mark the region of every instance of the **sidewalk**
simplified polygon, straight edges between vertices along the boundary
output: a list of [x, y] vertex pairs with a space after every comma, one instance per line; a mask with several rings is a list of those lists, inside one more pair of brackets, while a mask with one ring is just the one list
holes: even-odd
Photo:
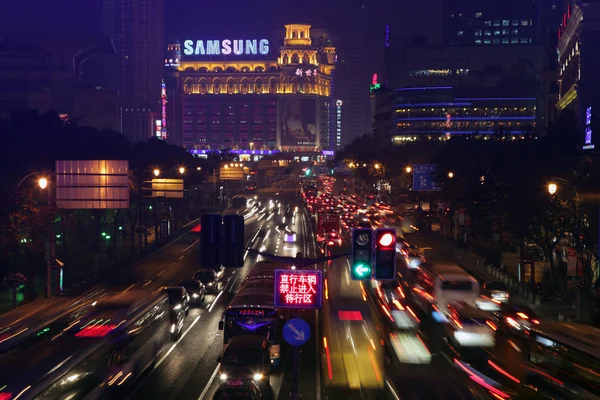
[[425, 239], [455, 259], [460, 266], [464, 268], [475, 276], [486, 281], [504, 281], [511, 291], [511, 299], [516, 302], [532, 309], [537, 314], [545, 318], [558, 319], [563, 319], [567, 321], [572, 321], [576, 315], [576, 310], [571, 306], [567, 304], [548, 302], [541, 303], [535, 300], [530, 293], [511, 276], [499, 270], [486, 265], [484, 258], [473, 253], [457, 248], [447, 241], [445, 238], [434, 232], [425, 232], [419, 231], [416, 235], [420, 235]]

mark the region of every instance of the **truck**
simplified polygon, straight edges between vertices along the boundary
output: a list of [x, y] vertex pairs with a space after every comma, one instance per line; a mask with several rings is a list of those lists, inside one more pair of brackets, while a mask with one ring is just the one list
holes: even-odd
[[341, 230], [341, 223], [340, 216], [333, 212], [321, 212], [317, 214], [317, 242], [326, 242], [327, 245], [342, 245]]

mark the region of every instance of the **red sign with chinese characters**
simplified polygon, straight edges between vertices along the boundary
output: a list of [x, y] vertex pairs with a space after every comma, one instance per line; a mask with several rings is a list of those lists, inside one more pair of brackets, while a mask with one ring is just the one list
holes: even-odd
[[303, 309], [314, 308], [321, 308], [322, 302], [322, 272], [317, 270], [300, 270], [278, 269], [275, 272], [274, 304], [278, 308], [299, 308]]

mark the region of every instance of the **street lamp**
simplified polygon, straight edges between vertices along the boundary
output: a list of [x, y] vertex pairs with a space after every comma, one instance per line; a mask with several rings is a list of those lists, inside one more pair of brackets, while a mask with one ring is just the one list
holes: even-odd
[[376, 163], [374, 166], [374, 167], [377, 171], [380, 167], [380, 164]]
[[449, 172], [448, 175], [449, 178], [453, 178], [454, 177], [454, 173], [453, 172]]
[[408, 165], [405, 169], [406, 173], [410, 173], [412, 170], [413, 169], [409, 166]]
[[557, 185], [553, 183], [550, 183], [548, 186], [548, 192], [552, 195], [554, 195], [557, 191]]
[[182, 174], [186, 173], [185, 172], [185, 168], [184, 167], [180, 167], [179, 169], [179, 173]]
[[160, 170], [158, 169], [154, 169], [153, 172], [153, 173], [157, 178], [160, 174]]
[[43, 177], [39, 179], [38, 183], [40, 188], [45, 190], [48, 185], [48, 180], [45, 178]]

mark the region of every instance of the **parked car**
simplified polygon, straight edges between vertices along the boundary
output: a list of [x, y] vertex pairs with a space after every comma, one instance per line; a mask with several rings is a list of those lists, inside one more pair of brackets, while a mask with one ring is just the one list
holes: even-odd
[[196, 305], [198, 305], [203, 301], [205, 297], [205, 288], [204, 284], [200, 281], [196, 279], [185, 279], [181, 281], [176, 285], [179, 286], [184, 287], [191, 298], [191, 302]]

